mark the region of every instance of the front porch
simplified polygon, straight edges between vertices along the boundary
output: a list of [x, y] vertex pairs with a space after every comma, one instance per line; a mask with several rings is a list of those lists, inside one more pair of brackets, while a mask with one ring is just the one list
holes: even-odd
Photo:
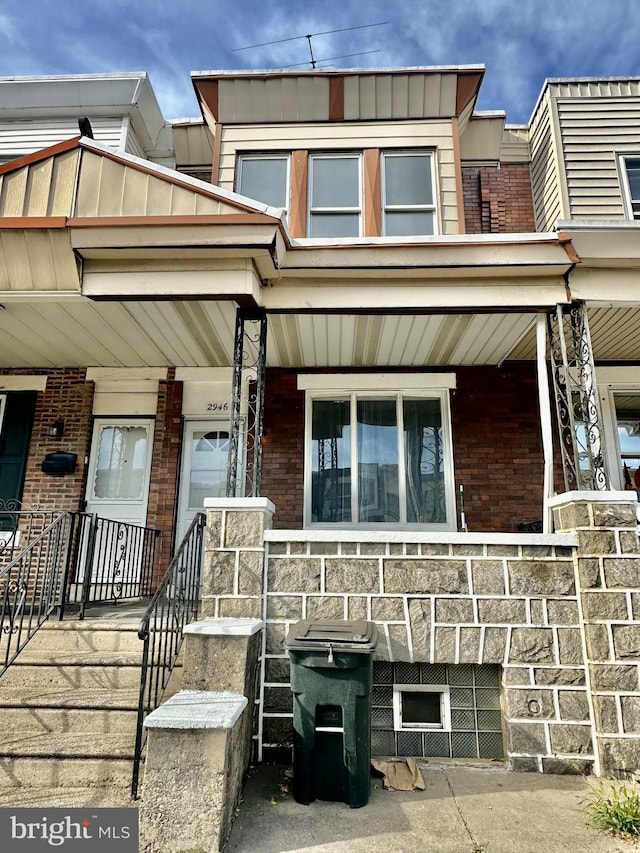
[[[635, 771], [638, 761], [638, 613], [640, 565], [635, 495], [623, 492], [572, 492], [550, 499], [556, 533], [542, 534], [442, 533], [287, 530], [273, 529], [274, 505], [266, 499], [209, 500], [202, 607], [205, 617], [260, 617], [266, 625], [261, 672], [261, 694], [257, 749], [263, 760], [287, 759], [292, 741], [292, 702], [285, 638], [290, 625], [299, 619], [364, 619], [376, 621], [381, 637], [374, 658], [373, 753], [468, 758], [507, 758], [514, 769], [543, 772], [623, 774]], [[431, 693], [434, 684], [449, 697], [450, 712], [436, 729], [398, 728], [393, 696], [409, 684]]]

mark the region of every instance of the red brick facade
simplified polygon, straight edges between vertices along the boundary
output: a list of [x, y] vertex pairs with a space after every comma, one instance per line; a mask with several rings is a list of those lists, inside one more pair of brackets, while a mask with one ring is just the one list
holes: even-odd
[[[518, 524], [539, 521], [542, 515], [543, 463], [535, 365], [528, 362], [512, 362], [499, 367], [455, 368], [457, 388], [451, 397], [452, 422], [456, 487], [463, 484], [468, 528], [477, 531], [517, 532]], [[276, 507], [274, 526], [280, 528], [300, 528], [303, 520], [304, 410], [304, 393], [296, 389], [296, 370], [272, 369], [267, 372], [262, 487], [262, 494], [272, 500]]]
[[[86, 381], [86, 369], [55, 369], [47, 371], [27, 370], [1, 371], [9, 375], [47, 375], [46, 391], [38, 393], [28, 454], [22, 502], [24, 510], [80, 511], [84, 509], [88, 461], [92, 433], [94, 384]], [[182, 431], [182, 383], [173, 381], [172, 372], [170, 380], [159, 384], [147, 519], [147, 525], [161, 530], [156, 553], [156, 581], [164, 574], [172, 557]], [[78, 454], [75, 474], [49, 475], [40, 471], [45, 454], [61, 450]], [[60, 439], [47, 436], [48, 427], [58, 421], [64, 422], [64, 434]]]
[[169, 381], [159, 383], [158, 402], [152, 456], [151, 478], [147, 517], [147, 524], [160, 530], [161, 534], [156, 545], [156, 575], [154, 583], [159, 581], [168, 568], [173, 552], [173, 546], [182, 434], [182, 420], [181, 413], [183, 384], [173, 380], [174, 371], [170, 371]]
[[532, 232], [536, 231], [533, 204], [529, 164], [503, 164], [499, 167], [484, 166], [480, 167], [462, 166], [465, 219], [466, 233], [505, 233]]

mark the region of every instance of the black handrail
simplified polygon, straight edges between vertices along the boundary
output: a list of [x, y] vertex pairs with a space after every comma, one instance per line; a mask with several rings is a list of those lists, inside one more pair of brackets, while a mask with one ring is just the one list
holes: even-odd
[[72, 591], [80, 605], [79, 618], [84, 618], [86, 605], [104, 602], [117, 602], [124, 599], [147, 597], [151, 594], [152, 588], [156, 540], [160, 534], [159, 530], [130, 523], [103, 518], [93, 514], [78, 514], [77, 532], [74, 545], [76, 566], [75, 585], [68, 591], [68, 600], [72, 598]]
[[132, 782], [132, 796], [137, 799], [140, 765], [146, 738], [144, 723], [146, 715], [158, 707], [181, 648], [184, 628], [187, 623], [197, 617], [200, 593], [200, 581], [205, 523], [205, 513], [198, 513], [194, 518], [151, 602], [140, 624], [138, 634], [143, 643], [143, 652]]
[[65, 579], [69, 569], [70, 547], [75, 522], [72, 513], [63, 513], [50, 523], [0, 571], [0, 675], [2, 675], [39, 628], [62, 602]]

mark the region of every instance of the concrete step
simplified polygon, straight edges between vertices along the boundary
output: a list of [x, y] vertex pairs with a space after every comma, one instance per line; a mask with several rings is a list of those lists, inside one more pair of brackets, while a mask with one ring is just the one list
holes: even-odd
[[66, 734], [74, 738], [80, 733], [87, 735], [119, 734], [135, 740], [137, 709], [125, 710], [60, 708], [26, 707], [5, 707], [0, 710], [2, 725], [2, 742], [0, 746], [13, 738], [35, 735], [61, 735]]
[[125, 620], [118, 621], [114, 620], [93, 622], [89, 620], [74, 620], [70, 622], [47, 622], [30, 642], [27, 648], [45, 648], [52, 652], [62, 651], [83, 653], [101, 650], [125, 653], [142, 651], [143, 644], [137, 635], [138, 620], [131, 621]]
[[128, 789], [98, 786], [60, 788], [56, 787], [46, 787], [38, 788], [17, 786], [10, 789], [0, 787], [0, 808], [83, 808], [130, 807], [137, 808], [137, 802], [132, 800]]
[[0, 679], [0, 706], [5, 698], [15, 691], [22, 693], [29, 692], [35, 693], [76, 689], [81, 690], [102, 688], [107, 691], [137, 689], [140, 681], [140, 663], [127, 663], [120, 661], [111, 664], [97, 658], [93, 664], [58, 663], [28, 664], [15, 662]]
[[0, 709], [3, 714], [5, 709], [25, 707], [31, 709], [93, 709], [98, 711], [107, 710], [113, 711], [120, 710], [126, 711], [136, 709], [138, 704], [139, 688], [122, 690], [107, 691], [102, 688], [92, 689], [88, 688], [78, 689], [46, 690], [42, 689], [37, 693], [30, 689], [2, 691], [2, 679], [0, 679]]
[[135, 739], [129, 735], [75, 732], [61, 735], [50, 734], [38, 735], [25, 733], [12, 737], [8, 732], [0, 747], [0, 788], [15, 786], [48, 787], [52, 786], [73, 787], [92, 785], [117, 785], [120, 789], [130, 783]]

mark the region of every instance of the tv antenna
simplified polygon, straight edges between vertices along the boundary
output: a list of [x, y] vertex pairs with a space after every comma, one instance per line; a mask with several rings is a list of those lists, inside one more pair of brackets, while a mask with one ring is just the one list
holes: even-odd
[[[307, 40], [310, 56], [310, 60], [295, 65], [305, 65], [309, 63], [314, 70], [318, 62], [327, 62], [333, 60], [379, 52], [379, 50], [373, 50], [365, 51], [327, 58], [317, 59], [313, 51], [312, 38], [323, 35], [333, 34], [343, 32], [383, 26], [387, 25], [389, 21], [363, 25], [355, 26], [307, 34], [239, 48], [233, 49], [232, 52], [237, 52], [299, 40]], [[294, 64], [286, 67], [296, 67]]]

